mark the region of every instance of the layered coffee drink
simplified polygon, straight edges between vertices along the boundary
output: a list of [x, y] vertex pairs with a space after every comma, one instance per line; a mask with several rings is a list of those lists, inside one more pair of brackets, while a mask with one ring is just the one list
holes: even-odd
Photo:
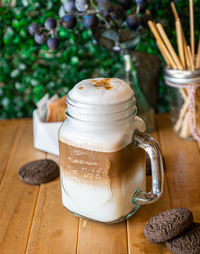
[[67, 99], [67, 118], [63, 124], [59, 132], [60, 163], [61, 177], [62, 199], [63, 205], [69, 210], [77, 215], [97, 221], [106, 222], [111, 222], [120, 221], [133, 211], [136, 206], [133, 202], [133, 196], [137, 188], [145, 190], [146, 186], [145, 155], [143, 149], [132, 146], [132, 137], [135, 129], [140, 129], [144, 132], [144, 122], [136, 120], [136, 109], [133, 91], [127, 83], [118, 79], [106, 79], [100, 78], [98, 79], [84, 80], [76, 85], [69, 93]]
[[60, 142], [60, 151], [62, 154], [62, 159], [60, 163], [61, 171], [61, 182], [63, 194], [63, 203], [69, 210], [85, 217], [104, 222], [112, 222], [130, 213], [134, 207], [132, 200], [135, 189], [138, 187], [145, 189], [145, 167], [144, 152], [138, 148], [133, 150], [132, 145], [129, 145], [118, 151], [106, 153], [89, 150], [76, 147]]

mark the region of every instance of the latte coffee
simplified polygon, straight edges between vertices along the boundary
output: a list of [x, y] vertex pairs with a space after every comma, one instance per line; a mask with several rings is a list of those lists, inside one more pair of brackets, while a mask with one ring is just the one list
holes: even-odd
[[144, 151], [139, 148], [133, 149], [131, 144], [118, 151], [108, 153], [93, 151], [72, 146], [64, 143], [60, 141], [60, 149], [61, 157], [60, 162], [62, 193], [62, 198], [64, 206], [71, 211], [81, 215], [85, 217], [104, 222], [111, 222], [129, 214], [133, 210], [134, 206], [132, 202], [132, 199], [135, 189], [139, 187], [144, 190], [146, 186], [145, 173], [145, 158]]
[[[142, 140], [138, 135], [138, 142], [142, 141], [139, 149], [138, 144], [134, 144], [133, 137], [135, 129], [143, 133], [145, 130], [145, 125], [141, 118], [136, 116], [137, 111], [135, 103], [136, 103], [133, 91], [127, 83], [121, 80], [113, 78], [109, 79], [98, 78], [81, 81], [69, 92], [67, 99], [67, 118], [62, 125], [59, 131], [60, 164], [61, 176], [62, 201], [64, 206], [70, 211], [79, 216], [93, 220], [98, 221], [111, 223], [121, 221], [134, 213], [139, 206], [135, 198], [139, 197], [139, 202], [143, 202], [143, 196], [133, 196], [139, 189], [145, 192], [146, 186], [145, 153], [141, 148], [146, 149], [146, 136], [142, 133]], [[157, 170], [153, 175], [157, 177]], [[145, 146], [141, 146], [144, 140]], [[149, 149], [152, 150], [152, 143]], [[157, 162], [151, 165], [158, 165]], [[156, 199], [156, 195], [151, 196]], [[152, 142], [152, 137], [149, 142]]]

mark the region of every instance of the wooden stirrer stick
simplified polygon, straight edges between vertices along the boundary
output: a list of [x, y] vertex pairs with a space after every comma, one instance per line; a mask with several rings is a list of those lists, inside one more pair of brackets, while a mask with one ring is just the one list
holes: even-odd
[[192, 70], [196, 69], [194, 68], [194, 64], [192, 58], [191, 50], [189, 45], [188, 44], [187, 49], [188, 53], [191, 67], [191, 71]]
[[175, 20], [179, 19], [179, 17], [175, 6], [174, 2], [172, 2], [170, 3], [172, 11], [174, 15]]
[[153, 34], [157, 41], [162, 41], [162, 40], [158, 32], [154, 22], [150, 21], [148, 21], [148, 24]]
[[183, 41], [181, 28], [181, 24], [179, 19], [177, 19], [176, 23], [176, 27], [177, 41], [179, 56], [180, 59], [184, 69], [185, 69], [186, 65], [185, 67], [185, 61], [184, 50]]
[[170, 54], [165, 46], [159, 33], [154, 22], [150, 21], [149, 20], [148, 24], [153, 34], [156, 39], [156, 42], [158, 46], [160, 51], [164, 58], [168, 66], [174, 68], [172, 69], [177, 69], [177, 67], [172, 58]]
[[169, 40], [168, 37], [165, 32], [161, 24], [159, 23], [156, 25], [159, 32], [166, 46], [166, 47], [170, 53], [173, 59], [173, 60], [177, 66], [179, 70], [183, 70], [183, 67], [176, 53]]
[[183, 43], [185, 58], [186, 63], [188, 68], [191, 69], [190, 62], [187, 49], [187, 43], [184, 33], [180, 18], [179, 17], [177, 12], [176, 7], [174, 3], [175, 2], [171, 2], [171, 5], [170, 3], [172, 10], [172, 11], [174, 15], [175, 21], [180, 20], [182, 35]]
[[189, 70], [191, 70], [192, 67], [190, 63], [190, 59], [188, 53], [187, 47], [187, 43], [185, 39], [184, 46], [184, 50], [186, 63]]
[[165, 46], [161, 42], [157, 40], [156, 42], [159, 49], [166, 63], [169, 68], [177, 69], [177, 67], [175, 63], [174, 63], [172, 58], [171, 57], [171, 56]]
[[189, 0], [190, 17], [190, 42], [191, 46], [192, 60], [194, 64], [195, 56], [195, 45], [194, 30], [194, 11], [193, 0]]

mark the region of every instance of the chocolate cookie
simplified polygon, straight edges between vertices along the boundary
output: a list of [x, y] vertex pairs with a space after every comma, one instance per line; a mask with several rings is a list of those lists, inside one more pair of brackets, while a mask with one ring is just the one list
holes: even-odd
[[192, 224], [193, 218], [192, 212], [189, 209], [185, 208], [172, 208], [174, 209], [167, 210], [157, 215], [149, 220], [146, 224], [144, 231], [144, 233], [146, 237], [149, 241], [156, 242], [164, 242], [173, 238], [183, 232]]
[[46, 183], [58, 177], [59, 175], [59, 168], [57, 164], [52, 160], [46, 159], [40, 159], [42, 160], [38, 160], [32, 161], [22, 166], [19, 170], [19, 179], [28, 184], [35, 185], [39, 185], [43, 183]]
[[189, 228], [189, 229], [179, 236], [178, 236], [175, 238], [166, 242], [166, 244], [169, 250], [174, 254], [199, 254], [200, 252], [200, 224], [198, 223], [193, 223]]

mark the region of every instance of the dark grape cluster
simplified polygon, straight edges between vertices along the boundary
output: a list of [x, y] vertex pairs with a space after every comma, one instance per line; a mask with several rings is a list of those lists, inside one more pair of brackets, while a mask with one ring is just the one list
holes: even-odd
[[147, 9], [148, 0], [135, 0], [136, 6], [135, 8], [132, 0], [117, 0], [119, 3], [113, 3], [112, 0], [96, 0], [96, 5], [88, 0], [66, 0], [63, 4], [63, 8], [66, 14], [58, 20], [53, 19], [55, 18], [50, 17], [45, 20], [44, 27], [41, 27], [38, 23], [33, 23], [29, 26], [28, 30], [31, 35], [34, 35], [34, 39], [36, 43], [41, 44], [47, 43], [48, 48], [53, 50], [58, 49], [59, 45], [59, 40], [56, 36], [56, 30], [60, 25], [67, 29], [73, 29], [77, 24], [77, 19], [82, 16], [82, 21], [85, 27], [89, 29], [93, 29], [99, 26], [107, 28], [111, 28], [113, 26], [118, 29], [125, 29], [136, 30], [143, 26], [144, 28], [147, 23], [151, 18], [151, 14]]

